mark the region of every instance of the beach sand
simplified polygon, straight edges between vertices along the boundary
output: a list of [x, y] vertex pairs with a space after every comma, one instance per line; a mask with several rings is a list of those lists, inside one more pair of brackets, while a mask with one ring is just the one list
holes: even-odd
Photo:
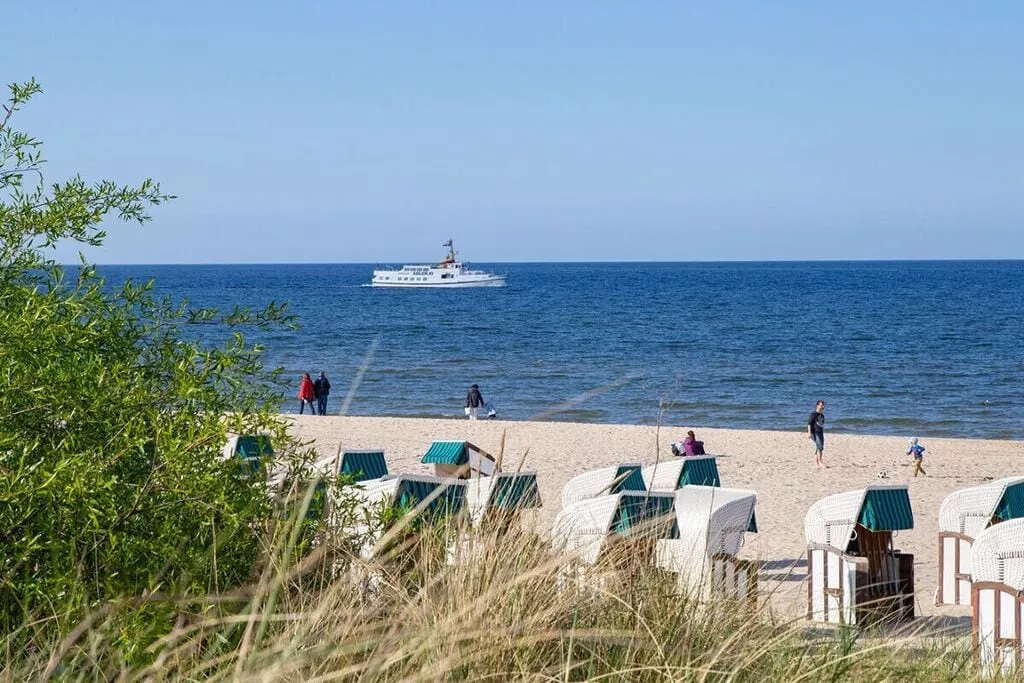
[[[970, 607], [934, 607], [939, 504], [948, 493], [990, 479], [1022, 473], [1024, 442], [921, 438], [927, 449], [924, 464], [928, 476], [912, 477], [912, 459], [905, 455], [910, 438], [826, 434], [825, 470], [813, 467], [813, 446], [804, 432], [789, 432], [704, 429], [693, 427], [709, 453], [717, 454], [722, 486], [756, 490], [759, 534], [748, 534], [741, 556], [763, 561], [761, 591], [772, 594], [772, 605], [783, 615], [798, 617], [806, 610], [806, 557], [803, 524], [808, 506], [826, 495], [881, 484], [909, 483], [916, 528], [896, 533], [895, 546], [915, 557], [917, 615], [947, 617], [962, 624]], [[671, 458], [670, 442], [682, 440], [686, 428], [550, 422], [521, 422], [394, 418], [292, 416], [295, 435], [312, 443], [326, 462], [334, 457], [340, 444], [344, 449], [383, 448], [391, 473], [431, 473], [430, 467], [419, 463], [420, 456], [434, 439], [469, 440], [497, 457], [503, 432], [505, 433], [503, 469], [537, 471], [544, 507], [541, 519], [549, 523], [560, 508], [562, 487], [571, 477], [588, 470], [630, 461], [648, 464]], [[889, 476], [880, 481], [880, 471]]]

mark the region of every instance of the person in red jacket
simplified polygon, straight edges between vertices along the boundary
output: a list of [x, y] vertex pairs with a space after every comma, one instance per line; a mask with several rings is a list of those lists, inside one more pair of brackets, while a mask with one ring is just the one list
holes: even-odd
[[311, 414], [316, 415], [314, 400], [315, 402], [315, 396], [314, 385], [308, 372], [303, 374], [300, 385], [298, 396], [300, 403], [300, 414], [302, 414], [307, 403], [309, 404]]

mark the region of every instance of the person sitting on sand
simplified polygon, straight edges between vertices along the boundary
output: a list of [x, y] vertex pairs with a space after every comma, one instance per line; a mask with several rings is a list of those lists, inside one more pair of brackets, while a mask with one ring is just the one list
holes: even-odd
[[682, 444], [676, 443], [670, 444], [674, 456], [686, 456], [705, 455], [704, 445], [703, 441], [698, 441], [693, 430], [689, 430]]
[[926, 448], [919, 444], [919, 440], [915, 437], [911, 441], [906, 455], [912, 455], [914, 459], [914, 463], [915, 467], [914, 472], [914, 476], [917, 477], [919, 473], [923, 475], [927, 475], [923, 468], [923, 454]]

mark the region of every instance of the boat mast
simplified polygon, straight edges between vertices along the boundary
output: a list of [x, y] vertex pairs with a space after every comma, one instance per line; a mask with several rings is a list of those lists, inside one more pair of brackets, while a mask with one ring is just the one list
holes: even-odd
[[449, 252], [448, 257], [445, 261], [452, 262], [456, 262], [456, 252], [453, 245], [453, 240], [450, 238], [441, 246], [449, 248]]

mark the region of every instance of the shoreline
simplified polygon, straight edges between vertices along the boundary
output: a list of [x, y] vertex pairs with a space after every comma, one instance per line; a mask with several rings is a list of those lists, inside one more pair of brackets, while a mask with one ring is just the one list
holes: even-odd
[[[825, 470], [813, 467], [813, 445], [802, 432], [694, 428], [709, 454], [717, 454], [722, 486], [757, 491], [758, 534], [748, 534], [740, 557], [762, 560], [761, 589], [782, 614], [798, 618], [806, 604], [806, 547], [803, 524], [809, 505], [828, 495], [876, 484], [908, 484], [915, 521], [914, 529], [896, 533], [895, 547], [914, 556], [917, 615], [969, 620], [970, 607], [935, 607], [933, 597], [936, 586], [938, 514], [942, 499], [952, 491], [996, 478], [1020, 474], [1024, 457], [1024, 441], [924, 438], [926, 476], [912, 477], [912, 459], [906, 455], [907, 438], [826, 433]], [[523, 421], [286, 415], [296, 436], [313, 444], [323, 462], [333, 460], [338, 449], [383, 448], [391, 473], [431, 473], [431, 468], [418, 460], [433, 440], [468, 440], [498, 457], [504, 432], [503, 468], [537, 471], [543, 506], [537, 518], [545, 529], [561, 506], [561, 492], [567, 480], [584, 471], [626, 462], [639, 462], [645, 465], [672, 458], [669, 443], [680, 440], [684, 432], [680, 427]]]

